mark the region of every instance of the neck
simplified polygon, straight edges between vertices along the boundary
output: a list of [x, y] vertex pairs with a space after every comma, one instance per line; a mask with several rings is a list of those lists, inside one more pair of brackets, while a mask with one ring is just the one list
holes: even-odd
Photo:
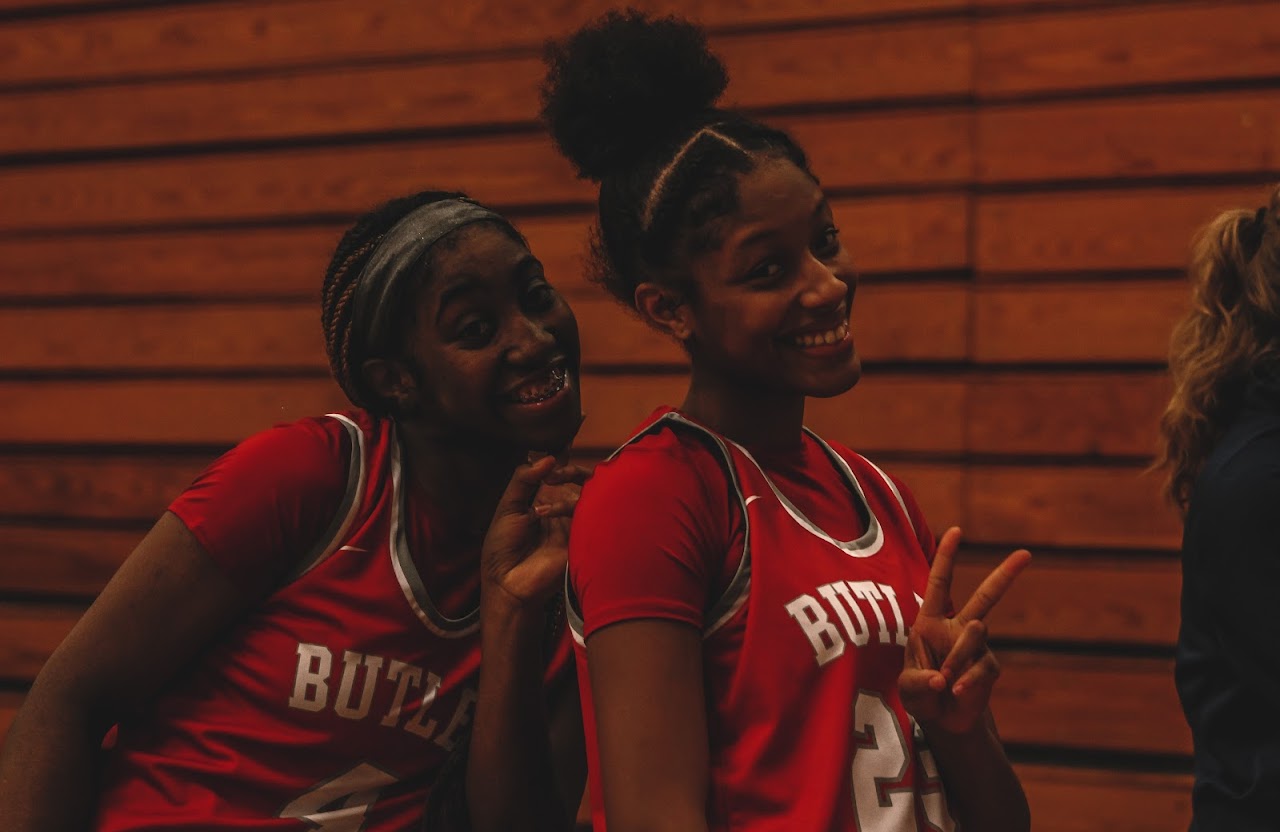
[[522, 461], [519, 452], [504, 446], [495, 446], [493, 442], [441, 431], [417, 420], [397, 420], [397, 429], [404, 454], [407, 486], [441, 510], [442, 515], [456, 520], [450, 526], [451, 534], [462, 544], [481, 543], [491, 521], [498, 502], [515, 468]]
[[721, 378], [713, 379], [699, 373], [695, 366], [682, 410], [689, 416], [726, 437], [749, 448], [764, 451], [787, 451], [801, 448], [805, 396], [792, 392], [777, 392], [752, 389], [747, 385], [730, 383]]

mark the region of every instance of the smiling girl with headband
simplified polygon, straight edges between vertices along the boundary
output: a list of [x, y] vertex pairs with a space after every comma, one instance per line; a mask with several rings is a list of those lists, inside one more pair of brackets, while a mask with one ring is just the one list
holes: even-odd
[[321, 315], [332, 371], [356, 409], [279, 426], [248, 439], [214, 463], [171, 504], [39, 674], [8, 735], [0, 765], [0, 827], [9, 832], [72, 830], [298, 830], [398, 832], [425, 828], [564, 829], [581, 793], [581, 732], [572, 662], [555, 590], [562, 585], [568, 521], [584, 471], [557, 463], [581, 424], [576, 319], [510, 221], [459, 194], [427, 192], [391, 202], [362, 218], [341, 240], [325, 279]]

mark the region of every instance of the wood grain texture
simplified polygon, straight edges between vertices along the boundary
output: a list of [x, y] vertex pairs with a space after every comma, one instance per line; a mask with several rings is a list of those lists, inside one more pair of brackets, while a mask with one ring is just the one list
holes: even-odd
[[1110, 101], [983, 108], [977, 115], [976, 151], [978, 180], [985, 183], [1147, 178], [1241, 174], [1273, 175], [1280, 172], [1280, 91], [1165, 95]]
[[[93, 78], [149, 77], [219, 71], [359, 63], [377, 60], [465, 55], [498, 50], [535, 51], [547, 38], [560, 37], [616, 5], [605, 0], [582, 2], [513, 3], [502, 0], [427, 6], [407, 0], [373, 0], [356, 4], [339, 0], [293, 0], [249, 5], [231, 2], [154, 8], [14, 23], [0, 28], [0, 76], [10, 84]], [[710, 27], [768, 26], [965, 8], [963, 0], [702, 0], [676, 3], [671, 0], [640, 0], [632, 6], [661, 14], [677, 12]]]
[[[0, 168], [0, 192], [7, 194], [0, 206], [0, 230], [118, 227], [348, 215], [405, 190], [405, 183], [430, 183], [431, 187], [462, 190], [498, 208], [528, 207], [549, 203], [586, 204], [593, 196], [592, 188], [574, 178], [568, 164], [541, 134], [389, 142], [338, 149], [315, 148], [87, 163], [71, 166]], [[829, 188], [861, 188], [965, 181], [970, 175], [970, 137], [966, 113], [940, 111], [879, 114], [796, 116], [777, 120], [778, 125], [792, 130]]]
[[1153, 370], [1136, 372], [988, 373], [972, 380], [967, 413], [968, 430], [967, 447], [974, 452], [992, 454], [1022, 454], [1149, 457], [1154, 451], [1158, 418], [1168, 400], [1171, 389], [1163, 372]]
[[0, 518], [20, 522], [23, 518], [37, 517], [49, 520], [81, 520], [153, 522], [173, 499], [215, 458], [215, 454], [72, 454], [43, 453], [0, 456]]
[[1008, 650], [1000, 652], [1002, 675], [992, 695], [992, 707], [1004, 742], [1161, 754], [1190, 754], [1191, 743], [1172, 680], [1172, 660], [1054, 655]]
[[1124, 830], [1128, 832], [1165, 832], [1188, 827], [1191, 817], [1190, 800], [1192, 781], [1191, 775], [1141, 772], [1118, 769], [1095, 769], [1023, 763], [1015, 766], [1030, 805], [1037, 832], [1096, 832], [1100, 830]]
[[[61, 299], [85, 297], [157, 299], [288, 298], [318, 300], [324, 271], [346, 225], [326, 224], [303, 227], [233, 228], [196, 231], [14, 235], [0, 239], [7, 262], [0, 274], [0, 299]], [[962, 270], [969, 262], [967, 234], [970, 221], [969, 203], [963, 196], [924, 194], [901, 196], [874, 196], [832, 199], [832, 207], [844, 241], [862, 275], [878, 276]], [[587, 283], [584, 257], [591, 218], [584, 212], [562, 216], [515, 217], [515, 221], [554, 284], [570, 297], [602, 297], [603, 290]], [[373, 205], [354, 206], [353, 212]]]
[[29, 681], [34, 678], [45, 661], [78, 620], [82, 612], [80, 607], [64, 605], [1, 603], [0, 608], [0, 666], [4, 681]]
[[5, 526], [6, 539], [9, 543], [5, 558], [0, 563], [0, 590], [7, 595], [23, 595], [77, 597], [89, 601], [98, 593], [145, 534], [144, 526], [137, 530], [53, 527], [14, 524]]
[[[328, 369], [316, 304], [310, 301], [259, 301], [239, 303], [193, 305], [186, 303], [107, 306], [0, 307], [0, 327], [12, 340], [10, 348], [0, 354], [0, 370], [53, 371], [97, 370], [162, 371], [308, 371], [322, 373]], [[898, 285], [882, 283], [864, 287], [859, 294], [854, 323], [865, 361], [960, 360], [967, 354], [968, 294], [964, 286], [943, 283]], [[640, 322], [638, 317], [611, 299], [596, 294], [572, 300], [580, 334], [584, 366], [645, 367], [656, 365], [686, 365], [687, 357], [676, 343]]]
[[1088, 272], [1111, 274], [1122, 271], [1182, 270], [1189, 260], [1191, 236], [1224, 209], [1262, 205], [1267, 192], [1261, 181], [1251, 186], [1208, 186], [1102, 190], [1084, 189], [1064, 192], [980, 196], [975, 207], [975, 242], [974, 265], [979, 279], [1020, 279], [1037, 275]]
[[1021, 466], [983, 465], [974, 467], [969, 474], [968, 536], [973, 541], [1000, 545], [1157, 549], [1174, 549], [1180, 544], [1181, 528], [1176, 514], [1161, 496], [1161, 478], [1138, 467], [1094, 466]]
[[[7, 105], [0, 111], [0, 155], [327, 137], [411, 131], [533, 125], [538, 121], [539, 91], [545, 69], [538, 55], [486, 56], [454, 61], [306, 70], [258, 77], [194, 78], [15, 93], [3, 97]], [[906, 23], [871, 26], [841, 26], [791, 32], [744, 33], [717, 38], [712, 45], [727, 64], [733, 82], [725, 100], [741, 107], [814, 106], [966, 94], [970, 86], [970, 39], [966, 23]]]
[[10, 691], [0, 691], [0, 745], [2, 745], [18, 709], [24, 697], [21, 693]]
[[1280, 52], [1273, 46], [1280, 35], [1280, 17], [1269, 2], [1202, 2], [1141, 6], [1121, 4], [1078, 11], [1066, 10], [1038, 15], [987, 19], [975, 31], [976, 68], [975, 89], [981, 97], [1044, 92], [1077, 91], [1131, 86], [1271, 78], [1280, 76]]
[[973, 359], [985, 363], [1081, 363], [1164, 362], [1167, 356], [1172, 325], [1190, 309], [1190, 290], [1184, 281], [1130, 281], [1112, 280], [1098, 283], [1058, 282], [1037, 284], [984, 286], [974, 294]]
[[[1176, 558], [1137, 558], [1091, 551], [1072, 553], [1033, 553], [1033, 561], [987, 618], [992, 638], [1037, 641], [1170, 647], [1176, 640], [1179, 622], [1180, 569]], [[952, 592], [953, 601], [960, 606], [1013, 547], [1006, 549], [962, 552], [957, 562]]]

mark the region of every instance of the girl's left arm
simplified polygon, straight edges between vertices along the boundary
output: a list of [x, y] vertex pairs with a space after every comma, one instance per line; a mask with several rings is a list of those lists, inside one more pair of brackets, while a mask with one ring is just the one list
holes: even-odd
[[546, 602], [563, 587], [570, 517], [577, 497], [577, 486], [587, 474], [581, 468], [557, 467], [552, 457], [518, 467], [497, 509], [481, 555], [481, 665], [478, 696], [466, 773], [466, 794], [472, 828], [477, 831], [570, 830], [585, 778], [585, 757], [576, 685], [569, 684], [549, 710], [543, 678], [547, 650]]
[[912, 626], [899, 686], [904, 706], [922, 727], [945, 785], [948, 803], [963, 828], [988, 832], [1027, 832], [1030, 828], [1030, 812], [1023, 789], [1003, 749], [988, 704], [1000, 667], [987, 643], [987, 630], [984, 620], [1031, 558], [1024, 549], [1012, 553], [987, 577], [960, 611], [948, 618], [952, 568], [961, 533], [951, 528], [938, 544], [920, 611]]

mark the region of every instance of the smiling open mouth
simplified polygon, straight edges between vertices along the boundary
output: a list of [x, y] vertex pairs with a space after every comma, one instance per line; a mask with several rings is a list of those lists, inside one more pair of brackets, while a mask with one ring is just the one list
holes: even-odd
[[849, 327], [847, 323], [842, 323], [832, 329], [822, 332], [800, 334], [789, 339], [794, 345], [804, 348], [835, 344], [845, 340], [849, 334]]
[[510, 399], [520, 404], [536, 404], [551, 399], [565, 388], [567, 377], [567, 369], [561, 365], [549, 370], [544, 378], [527, 383], [514, 391], [510, 395]]

